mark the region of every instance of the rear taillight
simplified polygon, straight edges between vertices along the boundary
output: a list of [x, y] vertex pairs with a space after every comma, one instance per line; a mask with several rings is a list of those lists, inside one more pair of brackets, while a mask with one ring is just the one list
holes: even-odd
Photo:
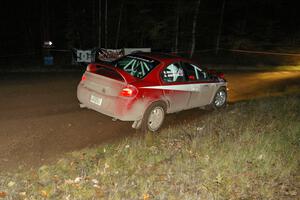
[[86, 80], [86, 76], [84, 74], [81, 79], [81, 81], [85, 81]]
[[127, 97], [132, 97], [136, 95], [138, 91], [137, 90], [134, 86], [128, 85], [130, 86], [127, 86], [121, 90], [120, 95], [120, 96]]

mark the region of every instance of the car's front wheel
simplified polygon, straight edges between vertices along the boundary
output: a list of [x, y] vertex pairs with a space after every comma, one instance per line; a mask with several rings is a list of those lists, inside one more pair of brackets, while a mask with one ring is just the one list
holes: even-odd
[[218, 89], [215, 95], [212, 103], [211, 104], [212, 108], [215, 109], [220, 109], [225, 107], [227, 102], [227, 95], [226, 88], [222, 87]]
[[142, 131], [147, 131], [154, 132], [158, 130], [162, 125], [165, 118], [166, 110], [166, 106], [161, 102], [154, 102], [156, 103], [152, 103], [147, 109], [144, 114], [144, 116], [142, 120]]

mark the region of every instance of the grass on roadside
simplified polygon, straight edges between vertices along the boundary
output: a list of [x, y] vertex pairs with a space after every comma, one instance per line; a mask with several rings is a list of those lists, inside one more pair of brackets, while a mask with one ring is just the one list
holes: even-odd
[[128, 138], [120, 142], [100, 146], [96, 148], [86, 149], [66, 155], [55, 164], [30, 170], [21, 170], [13, 174], [0, 172], [0, 198], [9, 199], [129, 199], [189, 199], [297, 199], [300, 193], [300, 96], [293, 97], [278, 97], [255, 101], [237, 103], [220, 112], [212, 112], [201, 118], [187, 122], [183, 122], [175, 126], [162, 130], [160, 134], [156, 135], [147, 134], [143, 137]]

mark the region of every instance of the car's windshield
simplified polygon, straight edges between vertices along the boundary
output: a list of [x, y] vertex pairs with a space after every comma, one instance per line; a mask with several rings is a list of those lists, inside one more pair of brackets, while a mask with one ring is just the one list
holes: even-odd
[[116, 67], [121, 69], [128, 73], [137, 78], [143, 78], [154, 68], [159, 64], [159, 62], [155, 60], [142, 57], [133, 55], [130, 55], [123, 57], [118, 60], [114, 61], [112, 64]]

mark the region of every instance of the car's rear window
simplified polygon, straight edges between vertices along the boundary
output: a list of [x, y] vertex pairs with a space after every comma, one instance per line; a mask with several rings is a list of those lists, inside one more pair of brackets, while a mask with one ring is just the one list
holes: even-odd
[[151, 59], [133, 55], [129, 55], [121, 58], [120, 59], [113, 62], [113, 64], [114, 66], [123, 70], [133, 76], [141, 79], [145, 77], [149, 72], [159, 64], [159, 61]]

